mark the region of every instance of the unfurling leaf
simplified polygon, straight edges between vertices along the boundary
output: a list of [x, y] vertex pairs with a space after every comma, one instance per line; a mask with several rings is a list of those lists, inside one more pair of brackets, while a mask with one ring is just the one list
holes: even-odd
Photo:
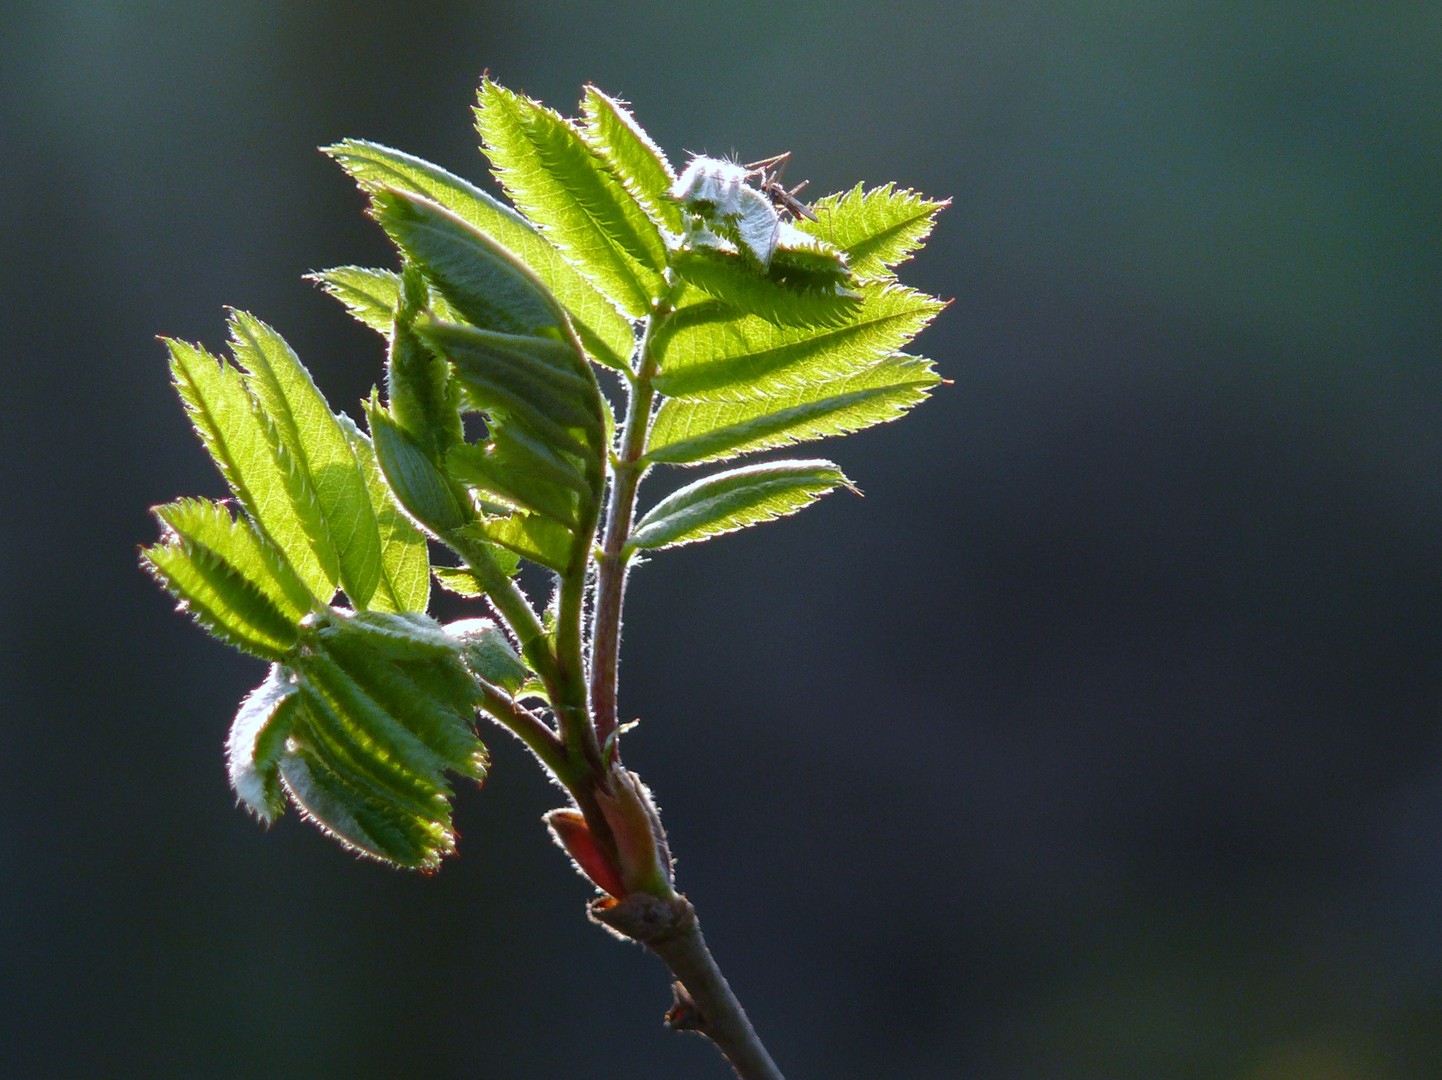
[[711, 476], [684, 487], [661, 501], [639, 521], [628, 545], [633, 549], [658, 549], [696, 542], [797, 512], [837, 486], [852, 486], [837, 466], [824, 460], [777, 461], [744, 467]]
[[284, 668], [277, 664], [272, 666], [267, 679], [244, 699], [232, 725], [227, 742], [227, 762], [231, 786], [246, 808], [267, 824], [284, 812], [284, 797], [279, 778], [279, 766], [299, 703], [294, 682]]
[[302, 645], [242, 709], [232, 736], [232, 774], [237, 770], [272, 818], [278, 810], [266, 777], [277, 773], [290, 797], [304, 813], [343, 844], [380, 860], [415, 868], [431, 868], [454, 849], [446, 769], [480, 780], [485, 774], [487, 755], [472, 727], [478, 691], [462, 660], [462, 645], [436, 622], [420, 615], [333, 611], [306, 626]]

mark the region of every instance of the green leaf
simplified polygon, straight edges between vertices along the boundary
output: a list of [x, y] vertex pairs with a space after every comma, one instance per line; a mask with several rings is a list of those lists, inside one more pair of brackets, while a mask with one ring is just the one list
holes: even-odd
[[930, 200], [909, 189], [898, 190], [890, 183], [865, 192], [860, 184], [847, 192], [822, 198], [812, 205], [817, 221], [797, 221], [800, 230], [825, 239], [848, 252], [852, 272], [862, 279], [891, 278], [890, 268], [904, 261], [925, 242], [932, 229], [936, 215], [950, 204], [950, 200]]
[[285, 750], [288, 735], [295, 722], [300, 700], [288, 672], [280, 664], [273, 664], [265, 681], [243, 700], [233, 723], [227, 741], [227, 765], [231, 786], [243, 804], [262, 821], [269, 824], [284, 811], [284, 795], [280, 784], [278, 767]]
[[400, 275], [393, 271], [352, 266], [341, 266], [313, 273], [306, 277], [316, 282], [330, 295], [338, 299], [358, 321], [386, 337], [391, 333], [400, 286]]
[[332, 765], [379, 794], [414, 812], [437, 819], [446, 816], [449, 790], [442, 774], [447, 763], [443, 757], [431, 750], [357, 682], [351, 671], [341, 666], [328, 648], [301, 656], [297, 662], [298, 688], [308, 707], [308, 729], [319, 752], [328, 756]]
[[604, 408], [594, 376], [575, 351], [565, 343], [542, 337], [496, 333], [462, 325], [441, 323], [426, 319], [417, 323], [417, 333], [433, 350], [450, 360], [473, 405], [487, 411], [497, 410], [544, 438], [588, 459], [597, 459], [605, 427]]
[[401, 191], [379, 191], [373, 197], [373, 215], [402, 252], [415, 263], [468, 322], [482, 329], [526, 335], [548, 332], [561, 337], [566, 318], [564, 311], [535, 275], [505, 248], [458, 217], [429, 200]]
[[342, 415], [340, 420], [365, 481], [380, 542], [380, 563], [381, 583], [371, 597], [370, 608], [382, 611], [411, 612], [425, 611], [429, 600], [429, 555], [425, 537], [406, 516], [381, 471], [372, 443], [349, 418]]
[[850, 376], [783, 389], [767, 396], [733, 401], [704, 401], [667, 398], [658, 410], [649, 437], [649, 448], [642, 461], [650, 463], [690, 464], [723, 459], [802, 441], [850, 433], [896, 419], [927, 396], [928, 390], [940, 381], [928, 361], [899, 353]]
[[[635, 344], [631, 324], [608, 298], [570, 264], [560, 251], [514, 210], [462, 179], [426, 161], [374, 143], [348, 140], [324, 149], [368, 191], [392, 188], [417, 194], [435, 202], [490, 237], [530, 268], [566, 308], [586, 350], [598, 363], [624, 371]], [[449, 318], [449, 313], [436, 308], [438, 316]]]
[[[390, 270], [352, 266], [341, 266], [304, 275], [305, 279], [318, 283], [325, 292], [340, 301], [358, 321], [389, 339], [391, 335], [401, 289], [401, 274]], [[421, 307], [430, 309], [441, 318], [453, 320], [459, 318], [442, 295], [427, 288]]]
[[387, 395], [391, 414], [397, 424], [438, 464], [450, 448], [461, 443], [464, 436], [459, 409], [459, 394], [446, 361], [434, 355], [415, 333], [414, 326], [430, 299], [424, 280], [419, 271], [408, 264], [398, 288], [386, 369]]
[[419, 612], [397, 613], [374, 611], [353, 612], [332, 607], [325, 620], [317, 623], [315, 635], [327, 648], [337, 642], [358, 642], [375, 660], [408, 661], [418, 660], [439, 661], [454, 659], [457, 653], [457, 645], [444, 627], [426, 614]]
[[443, 588], [460, 596], [468, 598], [479, 598], [485, 595], [485, 589], [473, 571], [465, 567], [433, 566], [432, 571], [436, 580]]
[[752, 465], [709, 476], [677, 491], [660, 502], [639, 521], [627, 545], [628, 550], [666, 548], [699, 541], [797, 512], [837, 486], [853, 486], [836, 465], [822, 460], [795, 460]]
[[393, 610], [403, 609], [406, 597], [396, 595], [382, 556], [382, 538], [366, 477], [347, 432], [291, 349], [272, 328], [247, 313], [236, 311], [231, 315], [232, 351], [238, 364], [248, 373], [247, 385], [262, 405], [295, 472], [314, 495], [315, 503], [339, 559], [339, 579], [347, 595], [356, 608], [375, 606]]
[[324, 602], [333, 597], [339, 572], [338, 558], [309, 485], [284, 450], [275, 428], [266, 422], [239, 372], [199, 347], [168, 338], [173, 380], [192, 424], [241, 505], [295, 569], [308, 590]]
[[559, 485], [547, 477], [536, 475], [531, 457], [513, 452], [514, 444], [498, 440], [490, 446], [466, 446], [457, 448], [446, 460], [449, 475], [476, 489], [488, 502], [498, 502], [513, 508], [545, 515], [572, 529], [580, 525], [582, 501], [574, 487]]
[[378, 644], [370, 628], [361, 629], [355, 621], [340, 622], [321, 632], [326, 655], [368, 701], [375, 703], [392, 722], [378, 725], [364, 709], [352, 710], [351, 715], [364, 720], [372, 745], [433, 784], [442, 784], [440, 765], [480, 781], [485, 775], [488, 757], [472, 726], [480, 693], [462, 663], [463, 645], [430, 619], [427, 634], [441, 642], [441, 652], [397, 656], [394, 641]]
[[191, 542], [175, 534], [141, 552], [143, 564], [197, 621], [214, 636], [235, 648], [274, 662], [283, 658], [297, 642], [297, 626], [273, 600], [269, 590], [256, 584], [239, 568], [227, 560], [226, 554]]
[[289, 622], [296, 623], [325, 603], [311, 593], [281, 552], [272, 545], [248, 519], [236, 519], [225, 505], [199, 499], [183, 499], [152, 509], [163, 525], [185, 548], [205, 548], [228, 565], [268, 598]]
[[757, 316], [739, 317], [722, 305], [699, 303], [679, 311], [658, 333], [655, 345], [662, 369], [654, 384], [661, 393], [673, 397], [730, 400], [773, 393], [812, 382], [855, 374], [903, 348], [944, 307], [942, 301], [899, 285], [874, 283], [862, 286], [861, 297], [841, 323], [826, 327], [782, 327]]
[[530, 672], [513, 647], [505, 632], [491, 619], [480, 618], [461, 620], [446, 624], [445, 630], [460, 643], [464, 660], [469, 669], [481, 678], [513, 695], [517, 693], [530, 677]]
[[412, 517], [439, 538], [473, 521], [475, 514], [464, 494], [418, 445], [374, 399], [367, 406], [367, 416], [378, 461], [393, 494]]
[[280, 763], [280, 774], [286, 790], [303, 815], [345, 848], [389, 864], [429, 872], [438, 868], [442, 857], [455, 851], [455, 838], [448, 819], [440, 821], [405, 810], [383, 795], [378, 795], [364, 782], [345, 775], [322, 753], [313, 746], [300, 742], [294, 751], [288, 751]]
[[489, 518], [467, 527], [464, 531], [485, 542], [501, 546], [524, 558], [562, 574], [567, 573], [575, 560], [576, 538], [570, 529], [548, 517], [517, 512], [506, 517]]
[[858, 302], [854, 294], [831, 286], [820, 288], [798, 288], [779, 278], [763, 274], [753, 267], [750, 259], [717, 246], [693, 246], [673, 256], [673, 268], [682, 279], [730, 307], [734, 314], [746, 314], [769, 323], [792, 328], [812, 328], [838, 324], [851, 319]]
[[573, 125], [552, 111], [487, 79], [481, 85], [476, 113], [477, 127], [497, 177], [517, 207], [545, 230], [547, 237], [568, 256], [572, 263], [626, 313], [639, 318], [650, 312], [651, 301], [665, 292], [666, 246], [655, 224]]
[[582, 133], [589, 145], [605, 159], [613, 174], [656, 222], [673, 232], [680, 233], [684, 227], [684, 216], [680, 207], [669, 195], [676, 176], [664, 154], [639, 124], [623, 102], [609, 96], [594, 86], [587, 85], [584, 92]]

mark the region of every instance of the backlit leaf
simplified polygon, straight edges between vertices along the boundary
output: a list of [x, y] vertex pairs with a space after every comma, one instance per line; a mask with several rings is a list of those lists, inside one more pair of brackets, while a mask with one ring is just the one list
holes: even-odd
[[678, 313], [657, 336], [656, 348], [662, 360], [656, 386], [666, 396], [726, 400], [768, 394], [818, 381], [855, 374], [903, 348], [945, 306], [939, 300], [899, 285], [874, 283], [863, 286], [860, 299], [837, 324], [820, 328], [779, 326], [761, 317], [739, 317], [722, 305], [695, 304]]
[[696, 542], [797, 512], [837, 486], [852, 486], [837, 466], [823, 460], [798, 460], [753, 465], [717, 474], [693, 483], [662, 500], [638, 522], [628, 546], [633, 549], [658, 549]]
[[606, 94], [594, 86], [587, 85], [582, 102], [583, 118], [582, 133], [589, 144], [603, 156], [614, 174], [656, 222], [678, 234], [684, 227], [682, 208], [668, 195], [676, 177], [666, 157], [622, 102]]
[[334, 596], [340, 562], [309, 482], [293, 465], [273, 425], [266, 422], [239, 371], [199, 347], [175, 340], [167, 340], [174, 383], [194, 427], [234, 494], [256, 524], [284, 554], [310, 592], [324, 602]]
[[[373, 192], [385, 188], [408, 191], [434, 201], [497, 242], [523, 262], [566, 308], [587, 352], [599, 363], [624, 370], [634, 347], [634, 334], [630, 323], [608, 298], [570, 264], [558, 249], [517, 212], [466, 181], [429, 162], [369, 141], [347, 140], [324, 149], [366, 189]], [[447, 312], [436, 310], [441, 317], [450, 318]]]
[[909, 189], [897, 190], [894, 183], [864, 191], [860, 184], [847, 192], [818, 199], [811, 207], [817, 216], [817, 221], [797, 221], [797, 228], [827, 240], [849, 253], [852, 272], [862, 278], [891, 278], [890, 269], [906, 259], [924, 243], [932, 228], [936, 214], [950, 204], [950, 200], [930, 200]]
[[236, 311], [231, 315], [232, 350], [238, 364], [248, 373], [247, 384], [265, 411], [291, 464], [313, 495], [339, 559], [339, 579], [349, 599], [357, 608], [376, 606], [399, 611], [405, 602], [392, 592], [382, 559], [382, 541], [366, 478], [345, 429], [289, 346], [272, 328], [247, 313]]
[[481, 86], [476, 113], [477, 127], [497, 177], [517, 207], [544, 230], [546, 237], [564, 252], [572, 263], [624, 311], [635, 318], [648, 314], [652, 300], [664, 292], [665, 245], [654, 223], [572, 124], [540, 104], [485, 80]]
[[652, 425], [645, 462], [693, 464], [769, 449], [800, 441], [850, 433], [898, 418], [926, 397], [928, 390], [940, 381], [926, 360], [898, 354], [850, 376], [780, 389], [766, 396], [732, 401], [710, 401], [667, 398], [660, 407]]
[[142, 563], [193, 617], [213, 635], [233, 647], [271, 661], [281, 660], [297, 642], [297, 627], [266, 591], [254, 583], [222, 554], [175, 536], [141, 551]]

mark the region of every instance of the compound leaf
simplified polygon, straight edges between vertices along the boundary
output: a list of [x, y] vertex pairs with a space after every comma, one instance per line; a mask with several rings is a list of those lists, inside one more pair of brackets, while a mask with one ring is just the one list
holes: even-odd
[[631, 549], [660, 549], [699, 541], [797, 512], [837, 486], [852, 486], [837, 466], [825, 460], [793, 460], [747, 466], [710, 476], [677, 491], [660, 502], [638, 522], [627, 547]]

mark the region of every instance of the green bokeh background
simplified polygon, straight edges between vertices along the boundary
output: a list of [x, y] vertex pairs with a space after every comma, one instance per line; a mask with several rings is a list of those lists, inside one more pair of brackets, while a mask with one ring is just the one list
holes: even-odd
[[907, 279], [956, 302], [918, 344], [954, 383], [907, 421], [830, 447], [867, 498], [833, 497], [796, 520], [659, 557], [632, 577], [622, 709], [642, 719], [627, 757], [655, 787], [713, 947], [789, 1077], [1399, 1080], [1442, 1076], [1442, 357], [1442, 7], [1414, 3], [766, 4], [13, 2], [0, 15], [4, 389], [0, 599], [0, 1076], [262, 1077], [725, 1078], [709, 1047], [662, 1031], [663, 971], [582, 921], [583, 884], [545, 842], [538, 816], [558, 799], [502, 735], [488, 787], [460, 795], [461, 857], [429, 880], [355, 862], [290, 817], [267, 834], [233, 807], [220, 756], [230, 712], [263, 671], [202, 637], [135, 568], [135, 549], [155, 536], [147, 505], [220, 488], [167, 384], [158, 333], [221, 344], [226, 303], [253, 310], [288, 335], [334, 403], [351, 408], [379, 374], [377, 342], [299, 276], [310, 269], [390, 257], [351, 185], [314, 147], [351, 134], [394, 144], [479, 179], [468, 109], [481, 70], [569, 112], [587, 79], [625, 98], [667, 152], [794, 153], [790, 172], [817, 193], [891, 179], [955, 201]]

